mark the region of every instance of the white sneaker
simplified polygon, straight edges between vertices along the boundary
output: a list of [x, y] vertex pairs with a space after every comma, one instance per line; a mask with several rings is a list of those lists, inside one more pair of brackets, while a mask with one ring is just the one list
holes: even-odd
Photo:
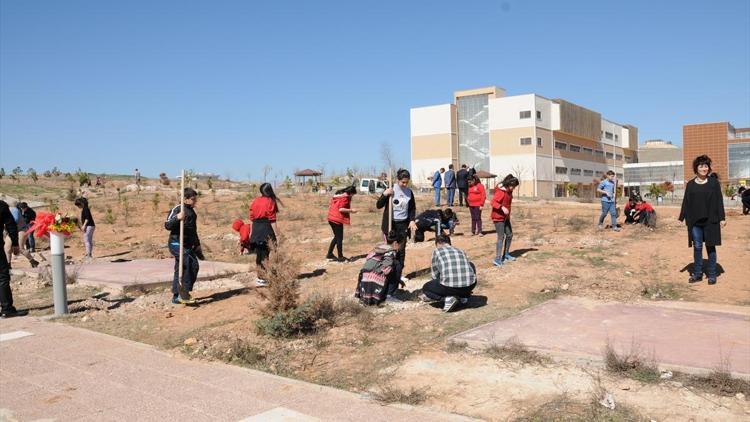
[[401, 277], [400, 280], [404, 283], [410, 282], [409, 281], [409, 279], [405, 277]]
[[449, 296], [445, 298], [444, 303], [443, 312], [450, 312], [456, 305], [459, 302], [457, 298], [453, 296]]
[[259, 278], [257, 279], [256, 280], [256, 286], [261, 287], [266, 287], [269, 285], [268, 281]]

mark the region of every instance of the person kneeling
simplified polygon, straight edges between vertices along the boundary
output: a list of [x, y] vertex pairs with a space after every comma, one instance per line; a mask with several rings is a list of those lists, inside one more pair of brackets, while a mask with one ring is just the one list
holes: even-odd
[[359, 298], [360, 302], [365, 305], [378, 305], [385, 301], [387, 297], [393, 294], [398, 289], [402, 269], [397, 254], [400, 244], [404, 239], [402, 233], [391, 230], [386, 237], [387, 243], [379, 244], [368, 254], [365, 262], [359, 274], [355, 297]]
[[423, 300], [444, 301], [443, 311], [448, 312], [454, 309], [458, 302], [466, 304], [476, 285], [476, 270], [474, 264], [470, 262], [464, 251], [451, 246], [450, 236], [438, 235], [435, 243], [436, 247], [432, 254], [431, 271], [432, 279], [422, 287]]
[[638, 223], [644, 225], [653, 231], [656, 226], [656, 213], [653, 207], [647, 202], [638, 197], [636, 201], [636, 213], [634, 217]]

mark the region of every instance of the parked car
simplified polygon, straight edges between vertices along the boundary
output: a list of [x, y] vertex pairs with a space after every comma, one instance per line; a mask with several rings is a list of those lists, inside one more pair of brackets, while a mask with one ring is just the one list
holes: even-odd
[[375, 178], [363, 178], [358, 181], [357, 185], [357, 189], [360, 194], [380, 194], [387, 188], [387, 184], [383, 181], [379, 180]]

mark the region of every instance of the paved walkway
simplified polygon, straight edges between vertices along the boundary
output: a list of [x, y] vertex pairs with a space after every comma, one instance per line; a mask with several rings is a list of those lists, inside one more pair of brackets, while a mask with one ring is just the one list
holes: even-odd
[[169, 421], [173, 420], [192, 421], [337, 421], [352, 420], [385, 421], [449, 421], [468, 420], [459, 416], [403, 405], [384, 406], [356, 394], [228, 365], [189, 360], [159, 351], [150, 346], [62, 324], [27, 317], [0, 320], [0, 419], [25, 421], [41, 419], [95, 421]]
[[[139, 259], [109, 262], [105, 261], [98, 261], [84, 264], [66, 265], [66, 271], [68, 275], [75, 274], [77, 284], [108, 288], [119, 291], [130, 291], [134, 289], [144, 289], [171, 286], [174, 275], [174, 259]], [[205, 280], [249, 271], [249, 265], [209, 261], [201, 261], [198, 280]], [[12, 270], [32, 276], [37, 275], [43, 270], [39, 267], [34, 269]]]
[[601, 360], [604, 348], [608, 340], [619, 353], [627, 353], [635, 346], [643, 357], [654, 357], [658, 365], [693, 372], [705, 372], [722, 367], [725, 360], [734, 375], [750, 377], [750, 307], [678, 302], [656, 302], [636, 304], [613, 302], [606, 303], [578, 297], [562, 297], [529, 309], [514, 317], [490, 323], [456, 335], [452, 339], [480, 345], [503, 344], [513, 337], [528, 347], [558, 356]]

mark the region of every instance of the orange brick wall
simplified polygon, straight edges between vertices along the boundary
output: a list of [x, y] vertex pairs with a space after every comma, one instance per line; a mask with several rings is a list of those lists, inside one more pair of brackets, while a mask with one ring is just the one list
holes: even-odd
[[728, 175], [728, 158], [727, 154], [728, 132], [728, 122], [722, 122], [720, 123], [713, 123], [690, 125], [683, 126], [683, 150], [685, 181], [691, 180], [694, 176], [692, 165], [693, 160], [698, 156], [704, 154], [709, 156], [712, 161], [712, 171], [716, 172], [719, 176], [720, 180], [725, 181]]

